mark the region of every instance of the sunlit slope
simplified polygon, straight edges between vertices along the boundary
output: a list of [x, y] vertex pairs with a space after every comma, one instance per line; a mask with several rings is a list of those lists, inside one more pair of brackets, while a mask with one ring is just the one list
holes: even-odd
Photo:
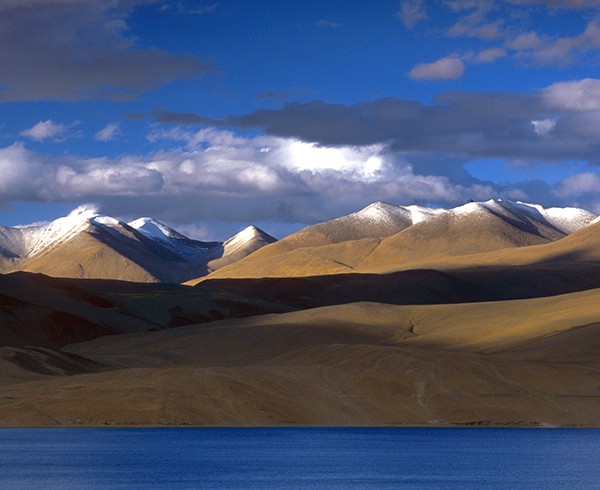
[[[323, 246], [309, 246], [284, 250], [285, 240], [270, 246], [237, 263], [213, 273], [207, 278], [246, 277], [274, 277], [307, 276], [355, 272], [388, 272], [418, 267], [439, 267], [455, 261], [465, 266], [475, 263], [490, 264], [501, 263], [503, 257], [508, 256], [512, 261], [507, 264], [533, 262], [529, 259], [518, 259], [521, 253], [527, 256], [529, 247], [558, 242], [564, 243], [563, 248], [578, 247], [578, 239], [563, 242], [568, 233], [575, 230], [574, 234], [583, 233], [593, 218], [593, 214], [575, 214], [571, 221], [565, 215], [558, 219], [537, 214], [509, 202], [490, 201], [485, 203], [472, 203], [431, 216], [391, 236], [386, 237], [347, 241]], [[498, 253], [471, 262], [470, 257], [475, 254], [490, 253]]]
[[411, 226], [416, 223], [427, 219], [444, 210], [415, 206], [398, 206], [380, 202], [376, 202], [357, 212], [328, 221], [309, 226], [281, 240], [282, 250], [329, 245], [342, 242], [367, 238], [379, 238], [393, 235]]
[[[415, 206], [402, 207], [380, 202], [376, 202], [355, 213], [328, 221], [309, 226], [278, 241], [254, 253], [251, 261], [244, 261], [240, 266], [236, 263], [224, 268], [223, 273], [214, 273], [213, 277], [258, 277], [281, 276], [299, 276], [341, 273], [352, 270], [354, 266], [374, 249], [383, 237], [387, 237], [406, 229], [416, 223], [427, 219], [444, 210]], [[196, 284], [198, 280], [191, 280], [189, 284]]]
[[57, 277], [113, 279], [141, 282], [158, 282], [179, 283], [188, 279], [205, 275], [211, 271], [238, 260], [276, 239], [256, 228], [250, 226], [224, 243], [193, 240], [151, 218], [145, 217], [126, 223], [112, 217], [99, 215], [95, 210], [82, 207], [65, 216], [47, 224], [21, 227], [0, 227], [0, 272], [22, 271], [37, 272]]
[[492, 252], [471, 254], [462, 256], [445, 256], [441, 255], [421, 257], [410, 261], [403, 260], [401, 256], [393, 252], [392, 247], [388, 246], [378, 252], [376, 257], [368, 257], [357, 267], [357, 271], [381, 273], [394, 271], [408, 268], [431, 267], [442, 269], [495, 266], [514, 266], [542, 264], [557, 264], [562, 263], [566, 265], [576, 263], [597, 263], [600, 259], [600, 222], [596, 221], [557, 241], [545, 244], [518, 248], [506, 248]]
[[206, 271], [211, 272], [234, 263], [255, 252], [265, 246], [276, 242], [277, 240], [260, 229], [253, 226], [249, 226], [233, 237], [225, 241], [222, 246], [223, 250], [221, 256], [208, 262]]
[[19, 270], [30, 272], [40, 272], [54, 277], [97, 278], [127, 280], [139, 282], [159, 282], [158, 271], [153, 274], [142, 266], [87, 232], [83, 232], [66, 242], [56, 246], [44, 253], [24, 260], [19, 264]]
[[[135, 365], [170, 365], [180, 355], [182, 362], [191, 362], [201, 365], [210, 365], [217, 362], [240, 364], [270, 359], [297, 350], [323, 344], [375, 344], [440, 349], [478, 353], [507, 355], [514, 351], [520, 351], [539, 340], [579, 330], [584, 327], [600, 329], [600, 289], [587, 291], [544, 298], [446, 305], [394, 305], [366, 302], [323, 307], [287, 313], [263, 315], [248, 318], [216, 321], [204, 326], [190, 326], [154, 333], [150, 335], [140, 334], [117, 338], [107, 337], [67, 348], [71, 352], [94, 357], [98, 361], [126, 365], [134, 359]], [[580, 348], [588, 350], [588, 346], [582, 344]], [[595, 344], [600, 345], [600, 337]]]

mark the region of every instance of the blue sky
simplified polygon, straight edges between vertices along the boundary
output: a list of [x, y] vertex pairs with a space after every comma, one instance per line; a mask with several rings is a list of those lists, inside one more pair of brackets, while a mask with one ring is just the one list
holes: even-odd
[[224, 239], [252, 222], [279, 237], [309, 223], [347, 214], [377, 200], [400, 204], [417, 203], [448, 207], [473, 199], [507, 198], [557, 206], [580, 206], [600, 213], [600, 0], [433, 0], [377, 1], [107, 0], [4, 0], [0, 6], [0, 224], [11, 225], [53, 219], [84, 203], [94, 203], [104, 213], [127, 219], [149, 214], [196, 238]]

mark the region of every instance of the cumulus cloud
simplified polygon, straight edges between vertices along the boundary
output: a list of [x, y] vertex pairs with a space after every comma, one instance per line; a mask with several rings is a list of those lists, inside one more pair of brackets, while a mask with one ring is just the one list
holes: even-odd
[[[0, 205], [16, 200], [64, 202], [85, 201], [98, 203], [105, 213], [121, 216], [151, 215], [171, 223], [185, 223], [220, 220], [238, 224], [269, 221], [292, 223], [308, 223], [332, 218], [352, 212], [374, 201], [383, 200], [400, 204], [419, 203], [446, 206], [457, 205], [469, 199], [484, 200], [494, 197], [528, 200], [545, 204], [570, 203], [574, 198], [586, 203], [593, 196], [599, 182], [594, 173], [562, 182], [554, 189], [543, 183], [528, 182], [512, 185], [498, 185], [471, 177], [461, 166], [470, 159], [455, 157], [443, 152], [402, 151], [392, 141], [367, 144], [325, 145], [296, 138], [267, 135], [245, 136], [226, 130], [210, 127], [195, 131], [176, 127], [168, 129], [155, 128], [149, 137], [152, 142], [166, 142], [168, 149], [145, 155], [124, 155], [115, 159], [103, 158], [51, 157], [32, 151], [21, 142], [0, 149]], [[530, 121], [528, 134], [539, 140], [532, 130]], [[551, 139], [544, 143], [551, 146]]]
[[592, 193], [597, 195], [600, 188], [600, 175], [590, 172], [586, 172], [571, 176], [561, 181], [557, 186], [554, 192], [558, 197], [565, 198], [575, 198], [580, 197], [584, 194], [588, 194]]
[[409, 73], [409, 77], [416, 80], [453, 80], [461, 78], [464, 72], [465, 68], [463, 61], [456, 57], [445, 57], [431, 63], [421, 63], [412, 68]]
[[97, 195], [113, 196], [120, 195], [136, 195], [159, 191], [163, 185], [162, 176], [139, 161], [99, 159], [55, 158], [29, 151], [22, 143], [16, 143], [8, 147], [0, 149], [0, 201], [4, 203], [14, 200], [26, 200], [57, 201], [93, 197]]
[[596, 21], [592, 21], [586, 27], [584, 31], [580, 35], [571, 37], [565, 37], [552, 40], [547, 40], [535, 49], [518, 53], [521, 58], [529, 58], [535, 63], [541, 65], [549, 65], [562, 66], [572, 64], [582, 59], [587, 53], [600, 51], [600, 26]]
[[586, 78], [581, 80], [561, 82], [555, 83], [544, 89], [542, 93], [543, 100], [549, 107], [561, 110], [572, 111], [596, 111], [600, 110], [600, 79], [594, 79]]
[[45, 121], [40, 121], [32, 127], [25, 130], [21, 131], [21, 135], [32, 139], [36, 141], [43, 141], [52, 138], [58, 138], [62, 136], [66, 133], [67, 129], [65, 125], [57, 123], [52, 120], [47, 120]]
[[112, 140], [118, 136], [120, 129], [120, 125], [117, 121], [109, 124], [95, 134], [94, 138], [98, 141], [107, 142]]
[[499, 39], [502, 37], [501, 26], [501, 22], [493, 22], [482, 24], [472, 24], [467, 21], [459, 21], [449, 29], [448, 34], [453, 37], [461, 37], [459, 36], [478, 38], [486, 41]]
[[152, 136], [154, 141], [167, 140], [175, 144], [175, 148], [144, 156], [128, 155], [115, 159], [90, 159], [70, 157], [49, 157], [29, 150], [20, 142], [0, 150], [0, 194], [3, 204], [15, 200], [64, 201], [92, 201], [101, 205], [104, 211], [117, 215], [148, 214], [175, 222], [187, 222], [201, 220], [216, 220], [256, 222], [267, 219], [289, 222], [308, 222], [327, 219], [351, 212], [369, 203], [380, 200], [402, 203], [423, 202], [457, 203], [471, 197], [483, 199], [498, 194], [497, 189], [475, 181], [462, 184], [454, 182], [447, 176], [420, 173], [410, 162], [393, 151], [386, 145], [327, 147], [289, 138], [266, 136], [243, 137], [228, 131], [211, 128], [189, 132], [180, 128], [156, 130]]
[[153, 2], [150, 0], [116, 0], [109, 2], [98, 0], [38, 0], [16, 1], [0, 2], [0, 101], [38, 100], [43, 99], [76, 100], [98, 97], [111, 98], [128, 97], [178, 78], [192, 78], [209, 71], [205, 64], [193, 56], [171, 53], [161, 49], [138, 47], [127, 29], [127, 15], [137, 6]]

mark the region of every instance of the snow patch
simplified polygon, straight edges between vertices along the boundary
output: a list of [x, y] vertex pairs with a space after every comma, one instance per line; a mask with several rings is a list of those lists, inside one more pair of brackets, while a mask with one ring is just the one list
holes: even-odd
[[117, 227], [122, 225], [122, 223], [118, 220], [114, 218], [107, 216], [97, 216], [90, 218], [89, 222], [90, 221], [93, 224], [98, 224], [111, 227]]
[[161, 240], [166, 240], [187, 238], [165, 225], [149, 217], [141, 217], [127, 224], [135, 229], [146, 237]]
[[224, 254], [230, 254], [235, 252], [254, 240], [262, 237], [261, 232], [256, 227], [251, 225], [246, 228], [224, 242]]
[[48, 224], [40, 226], [33, 226], [21, 227], [23, 234], [23, 248], [22, 252], [24, 256], [33, 256], [52, 246], [62, 243], [70, 239], [88, 227], [91, 219], [98, 215], [97, 209], [88, 205], [84, 205], [77, 208], [65, 217], [56, 219]]
[[410, 213], [412, 223], [415, 224], [428, 219], [436, 215], [446, 211], [446, 209], [440, 208], [432, 208], [415, 205], [411, 205], [403, 207], [408, 210]]
[[407, 218], [410, 213], [403, 207], [391, 205], [383, 202], [377, 202], [368, 206], [354, 214], [355, 216], [372, 221], [384, 221], [388, 220], [390, 216], [395, 216]]
[[544, 219], [556, 227], [568, 234], [572, 233], [592, 223], [597, 219], [597, 215], [588, 211], [579, 208], [569, 207], [561, 208], [555, 207], [549, 208], [545, 208], [540, 205], [517, 201], [516, 205], [526, 210], [534, 209], [542, 215]]

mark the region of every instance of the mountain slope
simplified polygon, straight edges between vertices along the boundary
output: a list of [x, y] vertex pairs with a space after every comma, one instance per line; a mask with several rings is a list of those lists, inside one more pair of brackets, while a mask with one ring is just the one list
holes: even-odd
[[368, 272], [408, 267], [410, 263], [425, 259], [431, 263], [441, 258], [465, 255], [544, 244], [557, 241], [566, 237], [570, 231], [592, 221], [595, 216], [590, 213], [586, 215], [581, 211], [573, 214], [573, 220], [562, 219], [571, 212], [567, 209], [563, 215], [540, 212], [537, 208], [508, 201], [496, 201], [493, 200], [481, 203], [471, 203], [440, 214], [429, 220], [418, 224], [394, 236], [384, 239], [368, 257], [360, 263], [358, 270]]
[[6, 272], [18, 270], [43, 273], [60, 277], [105, 278], [144, 282], [167, 282], [178, 283], [194, 277], [202, 276], [221, 266], [242, 258], [275, 239], [255, 228], [253, 233], [244, 232], [230, 239], [226, 249], [221, 242], [203, 242], [190, 239], [152, 218], [140, 218], [128, 224], [107, 216], [102, 216], [92, 209], [79, 208], [66, 217], [57, 219], [47, 225], [0, 229], [1, 270]]
[[436, 209], [414, 206], [403, 207], [380, 202], [376, 202], [357, 212], [332, 220], [316, 224], [305, 228], [279, 241], [281, 246], [285, 245], [287, 250], [298, 248], [310, 247], [327, 245], [366, 238], [376, 238], [390, 236], [409, 227], [418, 222], [425, 220], [441, 211]]
[[[583, 210], [571, 208], [555, 208], [545, 209], [541, 206], [500, 200], [491, 200], [486, 202], [472, 203], [450, 210], [438, 210], [391, 236], [353, 240], [337, 243], [333, 239], [299, 240], [293, 235], [261, 250], [249, 257], [217, 271], [208, 277], [213, 278], [307, 276], [353, 272], [386, 272], [410, 268], [417, 264], [421, 267], [432, 266], [453, 257], [548, 243], [563, 239], [570, 233], [585, 227], [595, 219], [596, 215]], [[293, 239], [305, 246], [294, 247]], [[311, 244], [327, 242], [331, 243], [317, 246]], [[354, 219], [353, 226], [360, 226]]]
[[236, 262], [265, 246], [277, 242], [277, 240], [260, 229], [253, 226], [249, 226], [223, 243], [223, 253], [221, 257], [212, 260], [207, 263], [208, 271], [211, 272]]

